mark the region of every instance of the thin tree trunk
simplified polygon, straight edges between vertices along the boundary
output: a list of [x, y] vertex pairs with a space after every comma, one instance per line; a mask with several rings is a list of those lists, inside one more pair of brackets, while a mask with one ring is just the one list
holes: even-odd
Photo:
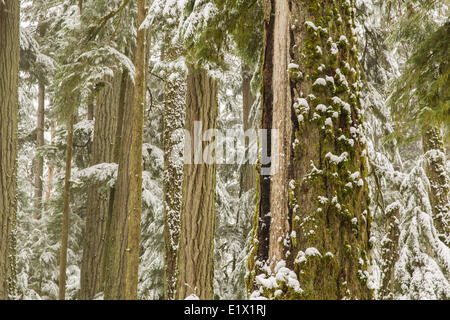
[[94, 105], [93, 101], [91, 101], [88, 103], [87, 116], [87, 120], [93, 120], [94, 118]]
[[130, 192], [127, 201], [127, 213], [129, 225], [127, 253], [126, 282], [126, 291], [125, 298], [128, 300], [136, 300], [138, 291], [138, 275], [140, 243], [142, 204], [142, 174], [143, 166], [142, 151], [143, 135], [145, 100], [145, 91], [146, 85], [145, 81], [146, 39], [147, 30], [140, 27], [144, 20], [146, 15], [145, 0], [138, 0], [137, 3], [137, 30], [135, 57], [135, 63], [136, 75], [135, 79], [132, 127], [132, 134], [130, 156], [129, 176], [131, 177], [129, 187]]
[[431, 186], [430, 195], [434, 224], [439, 234], [439, 238], [448, 245], [450, 244], [450, 180], [446, 168], [446, 157], [441, 130], [435, 127], [425, 129], [422, 138], [423, 150], [426, 160], [426, 173]]
[[399, 250], [400, 222], [400, 208], [398, 204], [389, 207], [386, 211], [386, 216], [385, 229], [386, 235], [383, 239], [381, 245], [382, 264], [381, 267], [381, 287], [378, 295], [383, 299], [392, 299], [394, 294], [395, 272], [395, 263], [397, 262], [399, 254]]
[[11, 241], [12, 229], [15, 218], [16, 210], [16, 174], [18, 109], [18, 84], [19, 62], [19, 33], [20, 5], [19, 1], [13, 0], [0, 1], [0, 68], [2, 71], [0, 74], [0, 300], [8, 299], [8, 293], [11, 293], [11, 276], [13, 276], [14, 270], [13, 261], [9, 260], [10, 253], [15, 253], [11, 249], [14, 243]]
[[[108, 214], [109, 198], [109, 190], [104, 190], [101, 185], [91, 185], [88, 191], [86, 227], [84, 239], [84, 244], [83, 255], [81, 265], [80, 290], [80, 299], [93, 299], [95, 295], [103, 290], [103, 279], [104, 249]], [[93, 153], [91, 159], [91, 165], [113, 162], [114, 151], [117, 122], [117, 114], [119, 103], [120, 87], [122, 78], [120, 73], [109, 80], [111, 84], [102, 89], [97, 98], [97, 104], [95, 110], [95, 122], [93, 148]]]
[[66, 159], [65, 172], [64, 193], [62, 221], [61, 236], [60, 258], [59, 277], [59, 285], [58, 300], [65, 300], [66, 282], [66, 273], [67, 259], [68, 243], [69, 221], [70, 199], [70, 190], [71, 168], [73, 145], [73, 137], [74, 119], [75, 117], [73, 113], [68, 121], [68, 131], [66, 141]]
[[[45, 197], [45, 201], [44, 210], [46, 211], [48, 208], [48, 202], [50, 199], [51, 193], [53, 189], [53, 185], [54, 165], [53, 160], [49, 160], [48, 164], [47, 181]], [[50, 145], [53, 145], [54, 125], [53, 122], [50, 129]]]
[[[164, 175], [163, 179], [164, 199], [164, 214], [165, 218], [164, 231], [165, 248], [164, 287], [164, 298], [171, 300], [175, 298], [177, 266], [177, 250], [179, 242], [180, 222], [182, 199], [183, 168], [182, 159], [182, 148], [183, 138], [181, 134], [184, 128], [185, 110], [186, 79], [181, 70], [168, 70], [166, 75], [163, 120], [164, 126], [163, 133], [164, 155]], [[175, 60], [182, 52], [181, 47], [174, 47], [172, 46], [166, 49], [164, 60], [170, 62]]]
[[[178, 256], [178, 267], [179, 273], [177, 281], [176, 298], [183, 299], [192, 294], [196, 295], [201, 299], [213, 299], [213, 279], [214, 267], [213, 246], [215, 219], [215, 197], [216, 175], [216, 164], [195, 164], [196, 153], [194, 140], [201, 144], [202, 136], [200, 132], [200, 136], [191, 138], [191, 164], [185, 164], [183, 174], [183, 191], [181, 221], [181, 227]], [[195, 131], [194, 121], [200, 121], [204, 130], [215, 129], [218, 110], [217, 93], [217, 82], [209, 76], [206, 71], [189, 64], [187, 80], [186, 113], [185, 129], [193, 135], [197, 135]]]
[[[242, 69], [242, 85], [243, 107], [243, 128], [244, 132], [252, 128], [250, 116], [251, 109], [255, 100], [254, 96], [251, 89], [251, 84], [252, 74], [249, 69], [247, 65], [243, 64]], [[242, 167], [240, 177], [240, 197], [249, 190], [255, 187], [256, 181], [256, 174], [255, 167], [251, 164], [245, 163]], [[245, 158], [248, 159], [249, 155], [249, 150], [248, 152], [249, 145], [248, 141], [245, 141]]]
[[[34, 196], [35, 201], [34, 205], [35, 211], [35, 218], [40, 220], [41, 214], [42, 203], [43, 187], [43, 183], [42, 179], [43, 173], [43, 166], [44, 164], [42, 155], [37, 155], [35, 159], [34, 186], [35, 191]], [[36, 139], [36, 148], [39, 150], [44, 144], [44, 119], [45, 97], [45, 87], [42, 81], [39, 81], [38, 107], [37, 114]]]
[[[73, 141], [74, 129], [74, 125], [78, 120], [78, 108], [75, 108], [71, 113], [68, 120], [68, 131], [66, 139], [66, 160], [65, 173], [64, 194], [63, 213], [62, 217], [61, 238], [60, 258], [59, 279], [59, 285], [58, 300], [65, 300], [66, 284], [66, 277], [67, 257], [68, 245], [69, 223], [70, 197], [70, 184], [72, 164]], [[83, 0], [78, 0], [78, 6], [80, 14], [80, 21], [82, 12]]]

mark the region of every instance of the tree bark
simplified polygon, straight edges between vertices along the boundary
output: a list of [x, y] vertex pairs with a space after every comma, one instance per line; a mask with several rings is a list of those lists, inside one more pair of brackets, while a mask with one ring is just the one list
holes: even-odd
[[424, 130], [422, 137], [423, 151], [425, 155], [426, 161], [425, 169], [431, 188], [429, 193], [431, 202], [433, 218], [435, 226], [441, 240], [448, 245], [450, 245], [450, 180], [446, 168], [446, 157], [442, 134], [440, 129], [436, 127], [431, 127]]
[[[185, 164], [183, 171], [183, 188], [180, 237], [178, 256], [178, 268], [179, 272], [177, 281], [176, 298], [183, 299], [192, 294], [196, 295], [201, 299], [213, 299], [213, 279], [214, 267], [213, 247], [215, 219], [215, 198], [216, 164], [194, 164], [195, 153], [194, 144], [194, 139], [202, 139], [201, 134], [199, 138], [192, 138], [190, 142], [192, 151], [190, 156], [191, 164]], [[209, 76], [206, 71], [189, 64], [188, 69], [187, 83], [185, 128], [191, 135], [195, 134], [194, 127], [194, 121], [200, 121], [204, 129], [215, 129], [218, 110], [217, 93], [217, 82]]]
[[[243, 131], [245, 132], [253, 127], [250, 118], [250, 113], [256, 97], [252, 94], [251, 85], [252, 73], [247, 65], [243, 64], [242, 69], [242, 86], [243, 108]], [[247, 140], [245, 142], [245, 149], [246, 147], [245, 156], [246, 162], [242, 165], [240, 177], [240, 197], [249, 190], [255, 187], [256, 181], [256, 171], [254, 165], [248, 163], [249, 151], [248, 152], [249, 144]]]
[[117, 299], [125, 299], [126, 261], [126, 252], [128, 237], [127, 204], [126, 201], [129, 191], [128, 187], [130, 178], [128, 174], [129, 158], [131, 141], [132, 123], [133, 94], [134, 92], [133, 83], [129, 78], [128, 73], [124, 70], [123, 72], [120, 93], [120, 100], [117, 121], [117, 128], [115, 140], [114, 155], [114, 162], [119, 164], [119, 169], [116, 183], [110, 194], [110, 201], [108, 213], [105, 250], [104, 273], [104, 298], [108, 300]]
[[273, 28], [274, 36], [272, 63], [273, 72], [272, 78], [267, 80], [272, 82], [271, 86], [273, 91], [272, 123], [271, 130], [278, 130], [279, 138], [271, 141], [272, 149], [270, 203], [271, 224], [269, 242], [269, 262], [278, 262], [283, 259], [286, 248], [280, 239], [287, 239], [289, 236], [290, 226], [288, 221], [290, 217], [289, 198], [289, 186], [288, 184], [292, 177], [289, 172], [291, 164], [292, 129], [291, 112], [292, 101], [287, 71], [290, 58], [289, 53], [290, 40], [289, 35], [289, 7], [288, 1], [274, 1], [274, 11], [275, 15]]
[[[53, 160], [50, 160], [48, 164], [47, 180], [45, 197], [45, 201], [44, 210], [48, 210], [48, 202], [50, 199], [51, 193], [53, 189], [53, 185], [54, 165]], [[54, 127], [54, 123], [52, 122], [50, 130], [50, 145], [53, 145]]]
[[142, 150], [145, 102], [146, 74], [145, 66], [146, 54], [146, 38], [147, 30], [140, 27], [144, 20], [146, 15], [145, 0], [137, 0], [137, 33], [134, 66], [135, 64], [136, 73], [134, 90], [131, 146], [128, 173], [131, 178], [129, 186], [129, 193], [127, 201], [127, 213], [129, 225], [127, 253], [126, 280], [126, 291], [125, 298], [128, 300], [136, 300], [138, 291], [138, 275], [140, 243], [142, 204], [142, 173], [143, 167]]
[[15, 219], [16, 211], [16, 181], [17, 137], [18, 115], [18, 84], [19, 62], [19, 37], [20, 5], [19, 1], [11, 0], [6, 0], [0, 3], [0, 68], [2, 71], [0, 75], [0, 300], [6, 300], [10, 291], [10, 287], [9, 278], [12, 274], [12, 262], [9, 258], [13, 242], [11, 240], [12, 225]]
[[[104, 250], [109, 204], [109, 190], [105, 190], [104, 186], [98, 184], [89, 186], [88, 193], [86, 225], [83, 254], [81, 265], [80, 290], [80, 299], [93, 299], [95, 295], [103, 290], [103, 281]], [[119, 103], [120, 88], [122, 76], [119, 73], [112, 78], [106, 79], [111, 83], [100, 91], [96, 100], [93, 151], [91, 159], [91, 165], [113, 162], [116, 131], [117, 125], [117, 114]]]
[[74, 124], [75, 118], [73, 112], [68, 121], [67, 128], [68, 133], [66, 139], [66, 156], [65, 175], [64, 188], [63, 211], [62, 216], [61, 239], [60, 255], [59, 278], [59, 285], [58, 300], [65, 300], [66, 284], [66, 273], [67, 259], [68, 243], [69, 221], [70, 199], [70, 190], [71, 168], [73, 145]]
[[[35, 218], [40, 220], [41, 214], [42, 205], [43, 185], [43, 181], [42, 181], [44, 161], [42, 155], [37, 155], [35, 159], [34, 186], [35, 191], [34, 196], [35, 201], [34, 205], [35, 211]], [[43, 81], [39, 81], [38, 104], [37, 116], [36, 135], [36, 148], [39, 153], [39, 149], [44, 145], [44, 121], [45, 99], [45, 87]]]
[[[333, 1], [309, 2], [294, 0], [266, 0], [264, 4], [265, 12], [265, 53], [263, 69], [263, 85], [262, 128], [278, 129], [278, 140], [268, 139], [267, 146], [262, 143], [263, 151], [271, 155], [271, 178], [260, 176], [259, 197], [259, 210], [255, 217], [253, 248], [248, 262], [250, 273], [246, 281], [251, 293], [259, 288], [261, 294], [274, 298], [274, 291], [259, 287], [255, 276], [263, 272], [267, 276], [275, 276], [281, 266], [285, 266], [296, 274], [299, 283], [283, 282], [282, 277], [276, 277], [282, 292], [276, 299], [367, 299], [372, 297], [372, 292], [367, 286], [368, 277], [366, 272], [369, 262], [369, 228], [370, 222], [368, 186], [366, 181], [367, 169], [364, 140], [361, 136], [361, 105], [359, 95], [360, 87], [356, 43], [351, 30], [354, 26], [354, 12], [352, 2], [337, 3]], [[270, 274], [264, 266], [269, 265], [271, 270]]]
[[382, 299], [392, 299], [394, 294], [395, 272], [395, 265], [398, 259], [399, 254], [400, 218], [400, 208], [398, 203], [387, 208], [386, 213], [385, 231], [386, 235], [383, 239], [381, 245], [381, 257], [382, 261], [381, 270], [381, 278], [382, 280], [379, 294]]
[[[181, 70], [167, 70], [165, 86], [164, 109], [163, 119], [164, 175], [163, 180], [164, 202], [164, 214], [165, 218], [164, 229], [165, 251], [164, 284], [164, 298], [170, 300], [174, 299], [175, 295], [177, 274], [177, 250], [179, 242], [180, 222], [182, 199], [183, 170], [182, 159], [182, 131], [184, 127], [185, 111], [186, 80]], [[166, 50], [164, 59], [168, 62], [172, 62], [179, 57], [182, 53], [181, 47], [171, 47]]]

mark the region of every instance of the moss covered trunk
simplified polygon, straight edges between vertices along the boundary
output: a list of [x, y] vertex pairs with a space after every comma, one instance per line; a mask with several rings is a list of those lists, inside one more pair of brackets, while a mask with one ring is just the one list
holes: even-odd
[[385, 226], [385, 236], [382, 241], [381, 246], [381, 257], [382, 261], [381, 266], [381, 286], [379, 293], [380, 298], [385, 299], [394, 299], [395, 269], [395, 265], [398, 259], [399, 255], [400, 218], [400, 207], [398, 203], [394, 203], [387, 208], [386, 207]]
[[[279, 129], [280, 140], [276, 145], [274, 140], [269, 142], [272, 159], [272, 180], [264, 185], [265, 177], [260, 176], [259, 204], [259, 219], [255, 220], [255, 239], [249, 263], [252, 272], [248, 278], [249, 290], [274, 298], [331, 299], [367, 299], [373, 296], [367, 285], [368, 277], [367, 269], [369, 260], [368, 252], [370, 216], [364, 139], [362, 135], [362, 120], [359, 93], [360, 87], [356, 43], [352, 30], [355, 26], [353, 1], [300, 1], [272, 0], [265, 2], [265, 53], [263, 75], [263, 93], [262, 128]], [[277, 275], [277, 288], [268, 288], [264, 278]], [[270, 269], [260, 267], [265, 264], [270, 265]], [[270, 224], [266, 221], [269, 212]]]
[[[188, 65], [186, 104], [186, 114], [185, 129], [190, 133], [192, 138], [190, 142], [191, 146], [190, 164], [184, 164], [181, 222], [181, 227], [178, 254], [178, 275], [176, 291], [176, 299], [183, 299], [192, 294], [196, 294], [201, 299], [213, 299], [213, 277], [214, 271], [213, 264], [214, 260], [213, 251], [215, 216], [215, 195], [216, 167], [215, 163], [209, 164], [203, 162], [196, 164], [197, 155], [201, 157], [203, 153], [196, 153], [193, 140], [197, 138], [197, 143], [201, 144], [202, 133], [196, 134], [194, 122], [200, 121], [203, 130], [215, 129], [218, 110], [217, 93], [217, 82], [209, 76], [207, 72], [192, 65]], [[185, 159], [190, 156], [185, 155]]]
[[[108, 215], [109, 197], [109, 189], [103, 185], [98, 183], [93, 185], [89, 186], [88, 192], [86, 224], [84, 236], [83, 253], [81, 264], [80, 289], [79, 299], [93, 299], [95, 295], [103, 290], [102, 282], [103, 278], [104, 250]], [[100, 91], [97, 97], [95, 111], [94, 137], [92, 147], [91, 165], [113, 162], [113, 157], [117, 124], [117, 114], [119, 102], [121, 79], [121, 74], [117, 74], [113, 78], [105, 79], [109, 82], [107, 86]]]
[[16, 206], [16, 175], [18, 108], [18, 84], [19, 62], [19, 27], [20, 5], [19, 1], [11, 0], [6, 0], [0, 3], [0, 68], [2, 71], [0, 75], [0, 300], [8, 299], [8, 278], [11, 274], [9, 257], [11, 246], [11, 239], [12, 223], [15, 216]]
[[[166, 75], [163, 119], [164, 169], [163, 183], [164, 193], [164, 214], [165, 218], [164, 227], [165, 254], [164, 279], [164, 295], [165, 299], [174, 299], [175, 295], [177, 270], [177, 250], [179, 241], [183, 175], [182, 150], [184, 122], [185, 118], [185, 106], [186, 80], [181, 70], [173, 70], [170, 67]], [[166, 49], [164, 57], [168, 63], [173, 62], [183, 53], [180, 47], [174, 46]]]
[[440, 129], [436, 127], [431, 127], [424, 130], [422, 138], [423, 151], [425, 155], [426, 163], [425, 167], [427, 176], [430, 183], [430, 188], [429, 192], [431, 203], [434, 223], [439, 235], [439, 238], [448, 245], [450, 245], [450, 181], [446, 167], [446, 157], [442, 134]]

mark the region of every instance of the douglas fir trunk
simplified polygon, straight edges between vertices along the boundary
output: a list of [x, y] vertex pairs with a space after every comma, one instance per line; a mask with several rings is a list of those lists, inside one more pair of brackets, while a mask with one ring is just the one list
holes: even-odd
[[122, 79], [120, 95], [120, 103], [118, 113], [118, 123], [116, 135], [116, 143], [114, 153], [114, 161], [118, 163], [120, 169], [118, 173], [117, 181], [114, 188], [111, 193], [107, 224], [104, 265], [104, 289], [105, 299], [125, 299], [126, 261], [126, 252], [128, 237], [127, 206], [126, 200], [130, 191], [128, 186], [130, 178], [128, 173], [129, 159], [131, 145], [133, 94], [134, 91], [132, 82], [124, 70], [124, 75]]
[[146, 57], [146, 47], [147, 29], [140, 27], [144, 20], [146, 15], [145, 0], [137, 0], [137, 31], [135, 57], [134, 64], [136, 72], [133, 103], [132, 132], [129, 160], [128, 173], [131, 178], [130, 183], [128, 187], [130, 191], [127, 200], [127, 208], [128, 226], [129, 228], [128, 237], [126, 275], [126, 289], [125, 298], [128, 300], [133, 299], [137, 299], [138, 287], [138, 274], [140, 242], [142, 204], [142, 178], [143, 162], [142, 155], [143, 133], [144, 121], [146, 77], [145, 63]]
[[215, 216], [215, 193], [216, 167], [215, 163], [209, 164], [203, 162], [203, 152], [196, 150], [195, 145], [201, 146], [203, 134], [194, 130], [195, 126], [194, 122], [198, 120], [204, 130], [215, 129], [218, 109], [217, 96], [217, 82], [209, 76], [205, 70], [190, 65], [188, 69], [186, 103], [186, 115], [185, 128], [191, 135], [190, 148], [191, 154], [186, 154], [187, 150], [185, 142], [185, 159], [190, 159], [191, 164], [185, 164], [183, 174], [183, 191], [181, 221], [181, 227], [178, 256], [178, 268], [179, 272], [177, 281], [176, 298], [183, 299], [192, 294], [196, 295], [201, 299], [213, 299], [213, 276], [214, 272], [213, 265], [214, 260], [213, 251]]
[[[88, 192], [86, 226], [84, 240], [84, 246], [81, 267], [80, 290], [80, 299], [93, 299], [95, 295], [103, 290], [102, 282], [103, 278], [104, 248], [108, 214], [109, 198], [109, 189], [99, 184], [90, 185]], [[108, 83], [99, 93], [96, 101], [95, 116], [95, 121], [93, 145], [93, 152], [91, 158], [91, 165], [113, 162], [113, 157], [117, 124], [117, 114], [119, 102], [121, 79], [121, 73], [107, 80], [112, 83]]]
[[355, 26], [353, 1], [325, 1], [265, 0], [265, 40], [262, 95], [262, 128], [276, 130], [272, 138], [262, 143], [263, 154], [271, 155], [271, 176], [260, 176], [259, 181], [259, 206], [255, 218], [253, 247], [248, 264], [250, 273], [247, 279], [249, 294], [260, 295], [280, 299], [368, 299], [373, 295], [367, 285], [368, 277], [367, 270], [369, 259], [369, 230], [370, 220], [366, 154], [361, 124], [362, 120], [359, 92], [360, 88], [356, 43], [352, 30]]
[[0, 114], [0, 300], [8, 299], [8, 275], [11, 275], [9, 254], [12, 246], [11, 235], [12, 224], [15, 216], [16, 204], [16, 169], [17, 147], [18, 105], [18, 83], [19, 61], [19, 26], [20, 2], [15, 0], [5, 0], [0, 3], [0, 71]]

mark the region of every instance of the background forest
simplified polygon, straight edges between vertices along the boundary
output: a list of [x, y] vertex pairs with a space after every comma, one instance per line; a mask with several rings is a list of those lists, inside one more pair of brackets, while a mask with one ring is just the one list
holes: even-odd
[[[86, 0], [0, 0], [0, 299], [450, 299], [450, 190], [448, 150], [450, 139], [449, 78], [449, 3], [445, 0]], [[200, 121], [205, 129], [246, 131], [251, 128], [278, 129], [282, 136], [278, 146], [271, 140], [240, 144], [227, 135], [225, 154], [236, 164], [183, 164], [183, 129], [194, 132], [194, 121]], [[278, 173], [268, 176], [258, 174], [271, 163], [250, 164], [247, 157], [273, 153], [281, 155]]]

